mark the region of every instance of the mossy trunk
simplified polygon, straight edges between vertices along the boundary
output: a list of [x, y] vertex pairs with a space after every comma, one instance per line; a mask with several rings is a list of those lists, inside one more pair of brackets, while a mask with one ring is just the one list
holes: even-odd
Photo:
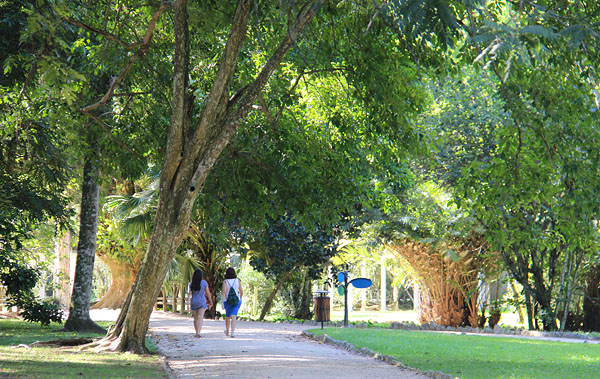
[[91, 158], [87, 158], [84, 165], [83, 176], [79, 239], [78, 243], [75, 275], [68, 318], [65, 323], [64, 331], [72, 331], [105, 333], [104, 329], [91, 320], [89, 312], [92, 292], [93, 273], [96, 248], [96, 238], [98, 217], [99, 191], [100, 187], [98, 183], [99, 170]]

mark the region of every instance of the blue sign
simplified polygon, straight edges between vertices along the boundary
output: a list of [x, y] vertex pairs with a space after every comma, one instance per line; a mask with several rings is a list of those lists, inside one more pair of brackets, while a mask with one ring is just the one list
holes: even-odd
[[340, 283], [344, 283], [345, 281], [346, 276], [344, 275], [347, 275], [343, 272], [339, 272], [337, 275], [337, 278]]
[[356, 278], [349, 282], [356, 288], [367, 288], [371, 286], [372, 285], [372, 281], [370, 279], [364, 278]]

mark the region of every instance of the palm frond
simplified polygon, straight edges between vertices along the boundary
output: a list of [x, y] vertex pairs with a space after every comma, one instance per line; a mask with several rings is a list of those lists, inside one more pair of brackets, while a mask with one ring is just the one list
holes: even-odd
[[154, 225], [154, 214], [144, 213], [138, 215], [126, 218], [120, 225], [120, 229], [123, 235], [126, 240], [134, 245], [138, 243], [140, 239], [145, 239], [149, 237]]
[[186, 283], [191, 282], [192, 277], [195, 270], [201, 268], [199, 263], [195, 257], [190, 255], [186, 252], [187, 253], [177, 253], [175, 256], [175, 261], [177, 262], [179, 274], [179, 278], [182, 282]]

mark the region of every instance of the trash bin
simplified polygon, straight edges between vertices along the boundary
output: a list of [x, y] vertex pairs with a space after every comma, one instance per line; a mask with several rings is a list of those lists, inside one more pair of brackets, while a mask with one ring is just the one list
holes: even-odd
[[320, 322], [330, 322], [330, 299], [327, 295], [329, 291], [316, 291], [314, 301], [315, 299], [315, 304], [314, 308], [315, 312], [315, 321]]

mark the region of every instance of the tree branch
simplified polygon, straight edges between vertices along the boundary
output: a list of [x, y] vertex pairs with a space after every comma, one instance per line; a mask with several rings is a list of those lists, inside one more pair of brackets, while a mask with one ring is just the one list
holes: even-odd
[[184, 137], [186, 131], [188, 102], [189, 98], [187, 94], [189, 87], [189, 57], [190, 53], [189, 42], [189, 30], [187, 4], [187, 0], [181, 0], [176, 3], [175, 9], [174, 26], [175, 41], [173, 61], [172, 113], [166, 149], [166, 155], [161, 172], [161, 185], [172, 187], [177, 182], [172, 179], [176, 177], [185, 154]]
[[30, 83], [34, 73], [36, 71], [37, 67], [38, 61], [43, 54], [45, 53], [47, 45], [45, 43], [40, 49], [36, 55], [36, 58], [31, 67], [28, 73], [24, 84], [18, 96], [16, 103], [20, 104], [21, 100], [24, 95], [26, 90]]
[[272, 128], [275, 124], [275, 120], [268, 110], [268, 106], [261, 93], [258, 97], [258, 100], [260, 105], [260, 109], [265, 115], [268, 121]]
[[127, 50], [131, 50], [138, 48], [134, 55], [130, 57], [127, 64], [118, 76], [112, 78], [110, 86], [104, 96], [97, 102], [83, 108], [82, 112], [87, 113], [98, 108], [107, 102], [111, 98], [116, 87], [127, 74], [138, 58], [146, 53], [157, 23], [161, 15], [175, 4], [171, 1], [163, 1], [159, 9], [155, 11], [149, 23], [144, 37], [142, 40], [132, 44], [127, 44], [114, 35], [103, 30], [97, 29], [74, 20], [65, 18], [65, 21], [77, 26], [93, 32], [102, 35], [108, 39], [118, 43]]
[[295, 43], [303, 29], [319, 10], [324, 2], [323, 0], [308, 1], [302, 8], [293, 25], [288, 31], [286, 38], [284, 38], [270, 58], [263, 67], [261, 71], [253, 82], [249, 84], [245, 94], [240, 99], [238, 104], [232, 103], [228, 104], [229, 109], [237, 108], [230, 114], [230, 120], [235, 123], [245, 117], [249, 111], [252, 103], [256, 98], [276, 68], [281, 62], [289, 50]]
[[[195, 171], [190, 184], [196, 188], [197, 183], [203, 183], [208, 173], [207, 167], [212, 167], [221, 152], [234, 135], [239, 125], [251, 110], [254, 102], [266, 83], [292, 46], [293, 46], [304, 28], [319, 11], [325, 0], [311, 0], [304, 4], [298, 14], [293, 25], [270, 58], [265, 64], [255, 80], [250, 83], [239, 99], [226, 105], [226, 114], [223, 120], [223, 127], [215, 137]], [[200, 143], [201, 139], [197, 139], [205, 136], [204, 128], [208, 126], [204, 124], [196, 135], [194, 141]], [[201, 117], [204, 122], [208, 121], [205, 117]], [[240, 0], [241, 6], [244, 0]], [[246, 11], [246, 20], [248, 11]], [[237, 53], [233, 58], [237, 57]]]
[[[229, 85], [234, 73], [237, 59], [240, 53], [243, 42], [245, 37], [251, 4], [250, 0], [239, 0], [232, 24], [232, 27], [223, 54], [222, 54], [217, 73], [215, 77], [213, 86], [207, 98], [205, 107], [202, 114], [200, 126], [195, 136], [194, 141], [199, 142], [204, 135], [206, 125], [214, 121], [217, 111], [225, 96], [228, 96]], [[235, 98], [239, 97], [242, 91], [238, 91], [239, 94], [232, 96]]]
[[120, 146], [125, 150], [135, 155], [137, 158], [142, 159], [142, 156], [133, 150], [115, 137], [112, 133], [109, 126], [101, 119], [93, 114], [89, 112], [85, 112], [81, 111], [102, 127], [111, 140]]
[[113, 76], [110, 83], [109, 87], [107, 91], [101, 99], [95, 103], [82, 108], [81, 112], [87, 113], [92, 111], [98, 108], [106, 103], [111, 98], [116, 87], [127, 74], [133, 65], [137, 60], [141, 56], [147, 52], [147, 46], [144, 46], [137, 51], [133, 56], [131, 56], [126, 66], [122, 69], [121, 73], [117, 76]]
[[163, 12], [174, 6], [174, 1], [163, 1], [157, 12], [156, 10], [150, 20], [143, 39], [133, 43], [127, 43], [113, 34], [102, 29], [99, 29], [68, 17], [62, 19], [70, 24], [91, 32], [97, 34], [104, 36], [107, 39], [115, 42], [127, 50], [132, 50], [148, 44], [151, 39], [158, 20]]
[[[377, 17], [379, 13], [384, 7], [387, 4], [384, 2], [379, 6], [378, 6], [373, 15], [365, 30], [363, 35], [366, 36], [368, 33], [374, 21]], [[376, 3], [375, 1], [375, 5], [377, 5]]]
[[[258, 101], [260, 106], [255, 108], [263, 112], [265, 115], [272, 128], [274, 128], [281, 118], [284, 110], [286, 109], [286, 105], [281, 105], [275, 116], [271, 115], [266, 102], [261, 92], [258, 97]], [[297, 76], [293, 83], [293, 84], [288, 93], [293, 93], [298, 85], [301, 79], [306, 75], [323, 72], [330, 72], [343, 71], [343, 68], [334, 68], [336, 67], [328, 69], [320, 69], [308, 71], [301, 71]], [[238, 101], [241, 96], [238, 96], [235, 100], [233, 96], [231, 100], [230, 99], [230, 104], [235, 104], [234, 100]], [[246, 85], [243, 89], [244, 91], [247, 87]]]

